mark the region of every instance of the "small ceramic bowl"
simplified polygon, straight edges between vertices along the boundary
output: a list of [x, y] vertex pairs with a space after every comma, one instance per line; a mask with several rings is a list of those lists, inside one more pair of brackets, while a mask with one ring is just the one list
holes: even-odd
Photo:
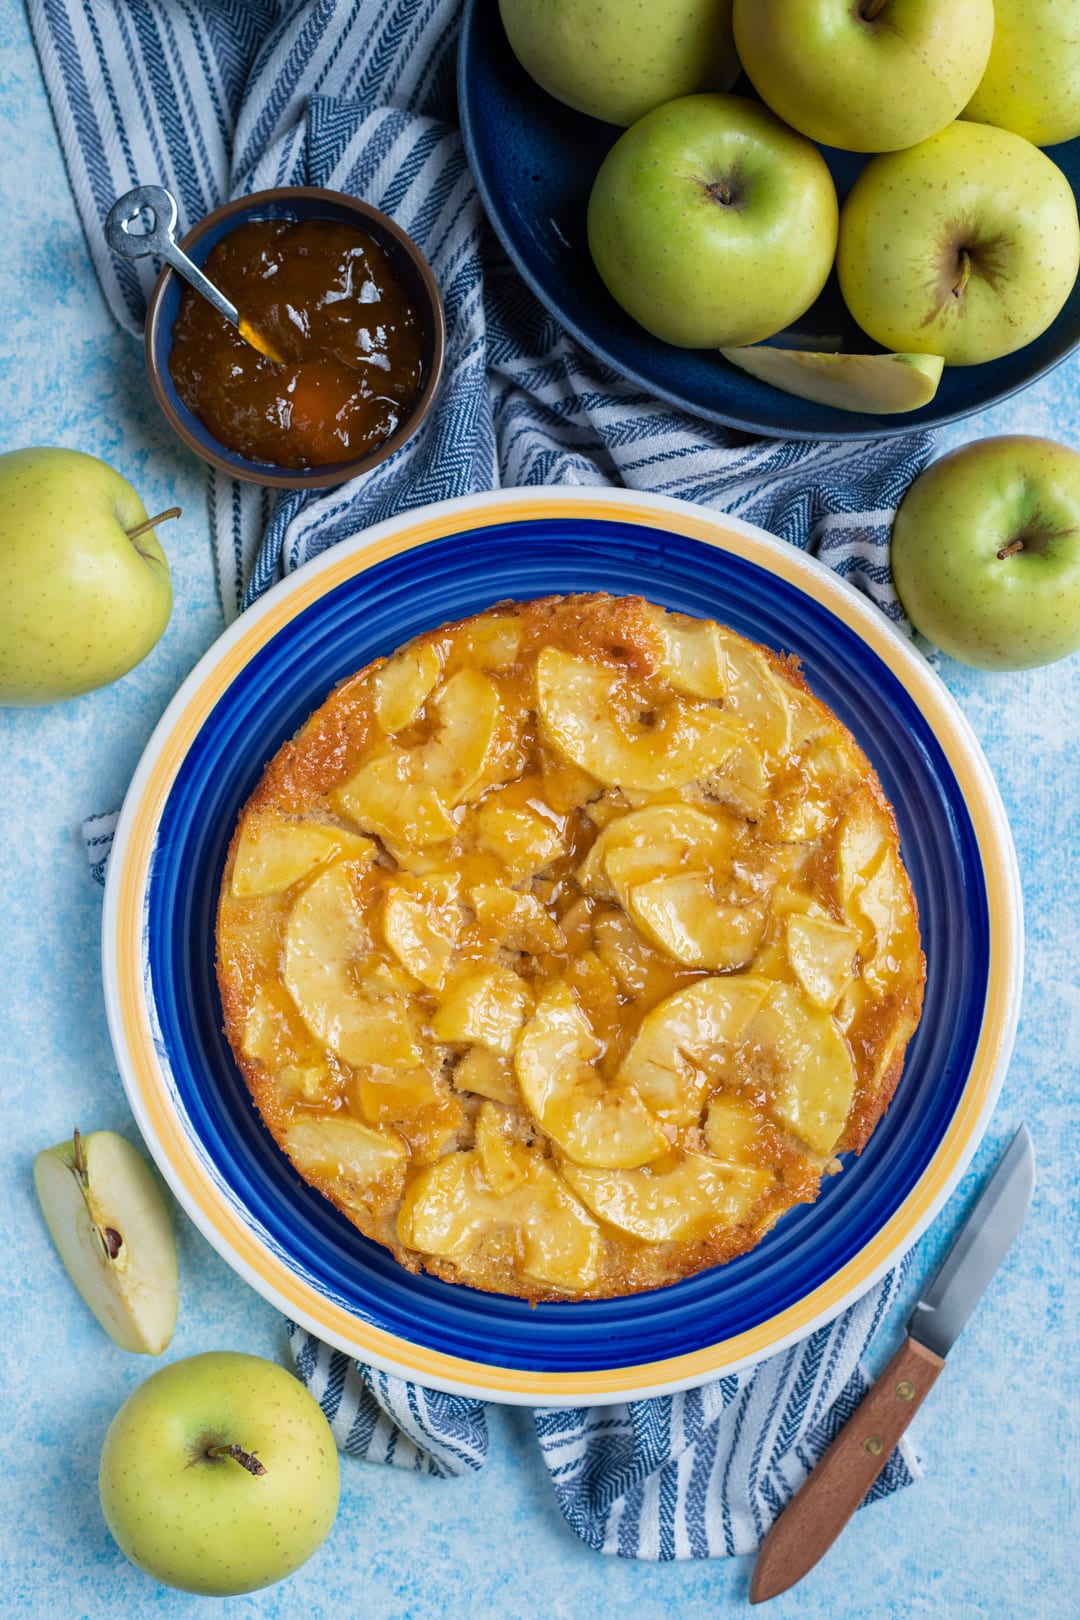
[[146, 358], [151, 385], [165, 416], [182, 441], [205, 461], [235, 478], [279, 488], [298, 489], [326, 487], [344, 482], [374, 467], [398, 450], [416, 431], [433, 402], [440, 381], [445, 349], [445, 321], [441, 293], [430, 266], [410, 237], [387, 215], [355, 197], [327, 189], [281, 187], [244, 196], [213, 211], [182, 238], [180, 248], [201, 267], [217, 242], [242, 223], [252, 220], [285, 220], [330, 219], [355, 226], [371, 236], [386, 251], [399, 278], [421, 312], [424, 324], [423, 383], [409, 412], [395, 432], [373, 449], [345, 462], [295, 469], [245, 457], [225, 447], [181, 401], [170, 372], [169, 359], [184, 282], [167, 267], [157, 281], [149, 307], [145, 333]]

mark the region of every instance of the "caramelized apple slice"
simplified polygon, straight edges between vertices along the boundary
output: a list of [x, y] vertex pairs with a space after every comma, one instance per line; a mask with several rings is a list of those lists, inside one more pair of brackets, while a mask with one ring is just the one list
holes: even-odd
[[457, 830], [449, 814], [479, 783], [504, 742], [504, 712], [494, 681], [482, 672], [465, 669], [451, 677], [433, 699], [439, 725], [433, 738], [411, 749], [395, 750], [370, 760], [332, 794], [333, 806], [363, 829], [378, 833], [396, 853], [449, 840]]
[[628, 893], [629, 912], [643, 932], [677, 961], [689, 966], [726, 970], [742, 967], [751, 961], [763, 937], [768, 917], [767, 902], [758, 900], [739, 906], [718, 901], [712, 893], [708, 873], [690, 873], [680, 876], [660, 878], [631, 888]]
[[478, 922], [499, 948], [539, 955], [545, 952], [558, 952], [566, 949], [566, 939], [561, 929], [534, 894], [517, 892], [497, 885], [476, 885], [468, 890], [468, 901]]
[[481, 852], [494, 855], [501, 865], [511, 886], [524, 883], [549, 866], [564, 851], [560, 828], [552, 820], [525, 804], [513, 804], [505, 790], [495, 790], [467, 816], [462, 829], [463, 837]]
[[404, 1006], [388, 998], [366, 995], [359, 990], [352, 972], [355, 959], [371, 951], [371, 941], [352, 889], [347, 868], [341, 863], [331, 866], [302, 891], [294, 903], [285, 926], [282, 979], [308, 1027], [317, 1040], [353, 1066], [418, 1064], [421, 1055]]
[[[585, 892], [625, 902], [625, 891], [630, 885], [691, 866], [699, 870], [720, 859], [730, 865], [730, 825], [717, 821], [712, 815], [688, 805], [678, 803], [648, 806], [613, 818], [602, 830], [575, 876]], [[625, 888], [621, 894], [608, 869], [608, 857], [617, 852], [623, 857], [619, 875]]]
[[355, 1081], [356, 1093], [366, 1120], [375, 1127], [393, 1127], [408, 1143], [412, 1162], [419, 1163], [433, 1162], [458, 1135], [467, 1123], [463, 1100], [443, 1081], [427, 1069], [379, 1068], [362, 1073]]
[[536, 664], [537, 702], [545, 734], [559, 753], [606, 785], [661, 792], [709, 775], [731, 754], [743, 735], [743, 728], [717, 708], [688, 699], [671, 699], [644, 714], [632, 687], [620, 673], [551, 647], [542, 650]]
[[756, 860], [758, 871], [752, 882], [738, 859], [740, 829], [727, 817], [678, 804], [649, 806], [612, 823], [602, 832], [577, 877], [584, 888], [603, 891], [602, 871], [618, 899], [647, 938], [683, 965], [728, 970], [748, 964], [762, 939], [768, 917], [767, 860]]
[[363, 765], [356, 774], [332, 793], [331, 800], [335, 809], [364, 829], [379, 835], [398, 859], [405, 859], [411, 850], [449, 842], [457, 832], [447, 804], [434, 785], [417, 771], [413, 753], [404, 751], [376, 756]]
[[680, 691], [691, 696], [712, 700], [723, 699], [726, 689], [728, 668], [719, 626], [709, 621], [698, 621], [660, 610], [651, 610], [650, 615], [660, 635], [663, 651], [660, 672]]
[[270, 980], [258, 986], [245, 1020], [241, 1040], [241, 1050], [245, 1056], [263, 1065], [286, 1090], [305, 1102], [314, 1103], [327, 1100], [338, 1085], [323, 1052], [300, 1016], [292, 998], [278, 981]]
[[466, 1051], [451, 1073], [452, 1084], [458, 1092], [475, 1094], [506, 1105], [520, 1104], [520, 1095], [511, 1062], [508, 1058], [483, 1046], [476, 1045]]
[[468, 661], [486, 670], [499, 671], [511, 667], [517, 660], [522, 634], [520, 619], [512, 615], [497, 616], [476, 619], [463, 633], [459, 643], [467, 653]]
[[423, 774], [451, 807], [463, 802], [480, 781], [498, 748], [503, 708], [496, 685], [490, 677], [476, 670], [463, 669], [450, 678], [435, 699], [439, 728], [434, 739], [421, 750]]
[[886, 990], [896, 979], [901, 965], [919, 960], [920, 942], [916, 920], [904, 871], [894, 851], [890, 847], [856, 898], [857, 911], [871, 932], [872, 944], [866, 944], [864, 931], [864, 980], [878, 990]]
[[480, 1108], [475, 1123], [475, 1146], [480, 1160], [484, 1178], [492, 1192], [501, 1198], [523, 1185], [528, 1178], [531, 1155], [523, 1143], [514, 1139], [509, 1129], [509, 1112], [492, 1101], [486, 1101]]
[[622, 1231], [650, 1244], [689, 1238], [720, 1225], [734, 1226], [744, 1220], [772, 1181], [772, 1172], [758, 1168], [722, 1162], [701, 1154], [686, 1154], [670, 1169], [659, 1171], [647, 1169], [608, 1171], [566, 1164], [562, 1171], [569, 1186], [595, 1215]]
[[294, 1120], [284, 1133], [283, 1142], [286, 1152], [303, 1176], [326, 1176], [337, 1182], [346, 1180], [361, 1187], [372, 1185], [389, 1172], [397, 1169], [405, 1160], [405, 1149], [400, 1139], [392, 1133], [371, 1129], [358, 1121], [339, 1116], [329, 1117], [302, 1117]]
[[633, 1090], [627, 1086], [607, 1086], [593, 1065], [601, 1050], [569, 987], [557, 980], [546, 986], [533, 1017], [521, 1033], [514, 1058], [517, 1078], [525, 1103], [547, 1135], [575, 1162], [610, 1167], [643, 1165], [667, 1151], [667, 1139]]
[[319, 867], [339, 857], [368, 863], [375, 855], [375, 845], [368, 839], [348, 830], [321, 823], [290, 821], [275, 815], [250, 815], [246, 820], [238, 843], [231, 880], [231, 892], [236, 898], [245, 899], [283, 892]]
[[701, 979], [670, 996], [645, 1017], [620, 1070], [620, 1080], [633, 1086], [651, 1112], [660, 1120], [680, 1129], [698, 1121], [708, 1089], [733, 1068], [733, 1053], [749, 1023], [767, 999], [771, 988], [768, 980], [741, 976]]
[[426, 988], [437, 991], [442, 988], [453, 959], [462, 924], [460, 908], [447, 894], [445, 882], [437, 876], [418, 880], [414, 890], [391, 884], [386, 887], [382, 913], [382, 927], [387, 943], [406, 970]]
[[438, 654], [430, 642], [397, 651], [372, 677], [375, 714], [381, 728], [385, 733], [392, 734], [406, 727], [416, 719], [440, 677], [441, 667]]
[[764, 1085], [771, 1096], [773, 1113], [806, 1146], [823, 1157], [831, 1153], [844, 1129], [854, 1096], [855, 1072], [850, 1050], [833, 1017], [810, 1003], [795, 987], [774, 983], [766, 1000], [743, 1032], [744, 1058], [750, 1078]]
[[469, 1257], [489, 1236], [511, 1230], [521, 1251], [520, 1268], [525, 1276], [572, 1294], [583, 1291], [595, 1277], [600, 1259], [600, 1236], [593, 1220], [570, 1193], [551, 1164], [534, 1154], [526, 1155], [527, 1171], [523, 1181], [501, 1196], [488, 1185], [482, 1156], [476, 1151], [448, 1155], [419, 1173], [408, 1187], [398, 1217], [398, 1232], [403, 1244], [417, 1252], [457, 1262], [467, 1279]]
[[839, 899], [846, 918], [853, 920], [855, 912], [855, 897], [873, 874], [889, 843], [889, 830], [883, 818], [865, 800], [860, 799], [845, 817], [840, 827], [837, 849], [837, 878]]
[[859, 938], [855, 931], [830, 919], [812, 915], [794, 913], [786, 921], [785, 939], [788, 958], [802, 987], [815, 1006], [831, 1012], [853, 979]]
[[724, 709], [742, 720], [767, 759], [776, 762], [790, 751], [793, 725], [792, 704], [764, 654], [731, 633], [720, 630], [724, 660]]
[[437, 1040], [456, 1045], [479, 1045], [505, 1055], [512, 1054], [520, 1030], [532, 1007], [532, 994], [523, 980], [509, 968], [491, 967], [466, 972], [449, 986], [432, 1020], [432, 1030]]
[[747, 1098], [721, 1093], [710, 1101], [706, 1115], [705, 1136], [710, 1154], [721, 1160], [738, 1164], [753, 1163], [753, 1155], [760, 1142], [760, 1121]]

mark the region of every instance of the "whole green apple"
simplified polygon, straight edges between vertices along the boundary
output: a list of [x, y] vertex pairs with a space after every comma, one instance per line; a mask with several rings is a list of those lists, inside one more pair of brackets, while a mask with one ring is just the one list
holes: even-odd
[[141, 661], [161, 637], [172, 610], [172, 590], [168, 564], [151, 525], [178, 509], [149, 521], [142, 502], [125, 479], [102, 460], [65, 448], [36, 448], [0, 454], [0, 705], [45, 704], [93, 690], [118, 679]]
[[1080, 136], [1080, 7], [1057, 0], [994, 0], [995, 22], [994, 38], [987, 68], [963, 117], [1004, 127], [1043, 147]]
[[1031, 436], [1000, 436], [964, 446], [935, 462], [913, 482], [898, 508], [891, 535], [891, 565], [898, 596], [915, 626], [944, 651], [961, 662], [986, 670], [1014, 670], [1047, 664], [1080, 649], [1080, 453], [1055, 442]]
[[816, 148], [755, 102], [735, 96], [701, 95], [672, 100], [643, 117], [619, 138], [600, 166], [589, 198], [587, 222], [589, 247], [598, 271], [615, 300], [650, 333], [676, 346], [712, 348], [750, 344], [772, 335], [802, 315], [821, 292], [833, 263], [839, 206], [829, 168]]
[[116, 1414], [106, 1436], [100, 1462], [99, 1493], [107, 1526], [125, 1555], [142, 1570], [165, 1584], [201, 1594], [228, 1595], [263, 1588], [293, 1573], [318, 1550], [335, 1520], [339, 1490], [338, 1458], [331, 1430], [318, 1404], [298, 1380], [277, 1364], [247, 1353], [221, 1352], [195, 1355], [162, 1368], [137, 1388]]
[[994, 27], [994, 0], [735, 0], [733, 19], [736, 47], [745, 71], [766, 104], [795, 129], [823, 144], [861, 152], [891, 151], [911, 146], [937, 133], [957, 117], [979, 83], [989, 57]]
[[732, 0], [500, 0], [500, 13], [513, 52], [528, 74], [552, 96], [581, 112], [615, 124], [627, 125], [663, 102], [698, 91], [728, 89], [739, 73], [731, 26]]
[[1075, 199], [1067, 178], [1048, 156], [1016, 134], [988, 125], [959, 121], [907, 151], [873, 157], [855, 181], [841, 212], [837, 267], [841, 290], [850, 313], [867, 334], [888, 349], [943, 355], [946, 365], [967, 365], [992, 360], [1029, 344], [1049, 326], [1068, 299], [1080, 265], [1080, 230]]

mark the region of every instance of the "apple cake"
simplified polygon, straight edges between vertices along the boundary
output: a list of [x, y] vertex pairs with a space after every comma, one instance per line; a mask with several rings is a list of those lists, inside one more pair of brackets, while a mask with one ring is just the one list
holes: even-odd
[[218, 974], [227, 1036], [263, 1121], [298, 1173], [409, 1269], [532, 1300], [610, 1297], [664, 1285], [749, 1250], [791, 1205], [812, 1200], [844, 1152], [862, 1149], [891, 1098], [921, 1009], [924, 972], [913, 893], [901, 860], [895, 818], [869, 762], [838, 718], [809, 692], [797, 665], [713, 622], [670, 613], [639, 598], [576, 595], [502, 605], [426, 634], [341, 683], [270, 763], [240, 817], [227, 857], [217, 915]]

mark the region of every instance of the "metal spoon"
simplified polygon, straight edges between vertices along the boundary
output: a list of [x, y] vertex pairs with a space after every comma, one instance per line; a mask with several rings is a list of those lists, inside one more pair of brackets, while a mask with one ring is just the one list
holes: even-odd
[[[122, 196], [114, 203], [105, 220], [106, 239], [113, 253], [129, 259], [157, 256], [163, 259], [219, 311], [237, 330], [240, 336], [259, 353], [281, 365], [285, 358], [241, 316], [236, 307], [181, 250], [173, 237], [179, 211], [173, 195], [162, 186], [137, 186]], [[144, 213], [151, 215], [150, 229], [136, 233], [130, 227]]]

